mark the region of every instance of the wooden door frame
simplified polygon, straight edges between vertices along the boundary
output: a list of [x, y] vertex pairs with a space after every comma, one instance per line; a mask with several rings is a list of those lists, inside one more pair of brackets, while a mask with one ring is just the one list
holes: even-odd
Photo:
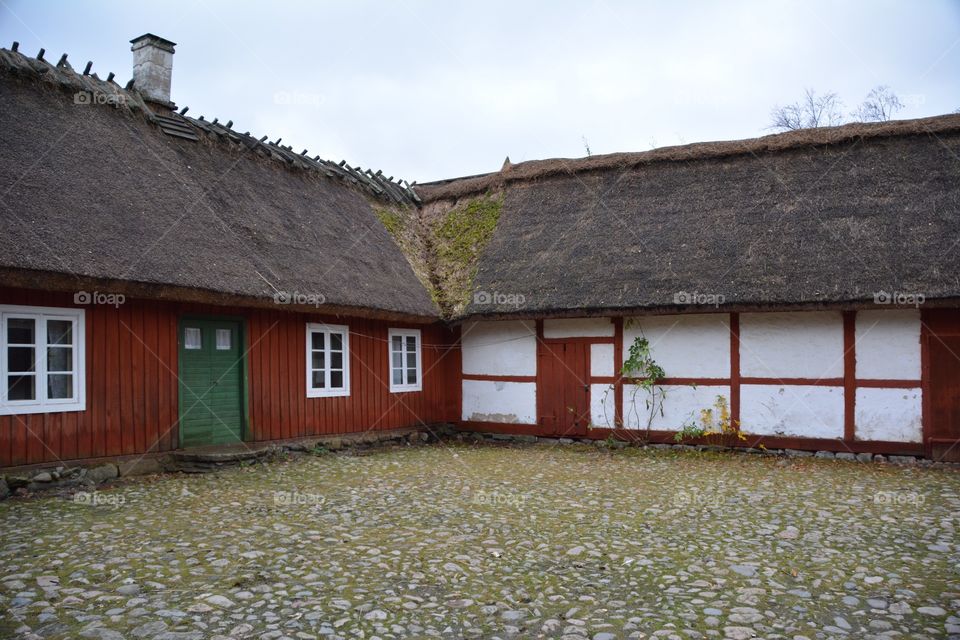
[[934, 407], [931, 353], [933, 341], [945, 337], [955, 338], [960, 336], [960, 310], [954, 309], [923, 309], [921, 313], [921, 382], [922, 404], [922, 435], [924, 456], [929, 459], [934, 459], [934, 443], [936, 436], [933, 423]]
[[251, 432], [249, 424], [249, 386], [248, 347], [246, 343], [246, 338], [248, 333], [246, 317], [233, 315], [199, 314], [182, 314], [178, 319], [176, 340], [177, 366], [177, 392], [178, 396], [177, 409], [177, 437], [178, 449], [183, 449], [182, 414], [182, 407], [183, 399], [180, 391], [183, 377], [181, 353], [183, 332], [187, 322], [193, 321], [236, 322], [239, 327], [238, 343], [240, 347], [241, 387], [241, 402], [240, 439], [243, 443], [248, 441]]
[[[595, 343], [612, 343], [614, 338], [577, 337], [544, 339], [544, 319], [537, 319], [536, 324], [537, 350], [536, 355], [536, 427], [538, 432], [545, 436], [560, 437], [589, 437], [591, 418], [591, 397], [592, 391], [591, 358], [590, 346]], [[586, 386], [585, 416], [587, 423], [581, 434], [580, 428], [562, 434], [556, 426], [549, 433], [547, 427], [542, 421], [545, 411], [544, 393], [548, 391], [547, 382], [541, 363], [541, 358], [548, 353], [551, 344], [561, 343], [578, 343], [585, 346], [584, 379], [577, 382]]]

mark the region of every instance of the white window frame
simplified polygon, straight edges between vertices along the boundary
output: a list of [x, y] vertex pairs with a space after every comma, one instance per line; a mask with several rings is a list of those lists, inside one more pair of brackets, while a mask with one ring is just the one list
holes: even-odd
[[[0, 415], [15, 415], [80, 411], [86, 411], [85, 311], [81, 309], [11, 305], [0, 305]], [[35, 400], [11, 400], [7, 399], [8, 387], [8, 319], [31, 319], [35, 321]], [[47, 320], [71, 321], [73, 325], [73, 398], [63, 399], [47, 399], [48, 390], [47, 367]]]
[[[346, 397], [350, 395], [350, 366], [349, 327], [345, 325], [332, 325], [324, 323], [307, 323], [306, 330], [306, 397]], [[343, 388], [330, 388], [330, 334], [338, 334], [342, 335], [343, 357]], [[320, 389], [313, 388], [312, 383], [313, 372], [312, 363], [312, 337], [316, 332], [325, 334], [324, 343], [325, 387]]]
[[[394, 393], [401, 392], [422, 391], [423, 364], [422, 351], [421, 329], [398, 329], [390, 328], [388, 332], [387, 348], [388, 352], [388, 373], [390, 384], [390, 392]], [[406, 350], [404, 346], [401, 368], [403, 384], [394, 384], [393, 375], [395, 369], [393, 365], [393, 339], [396, 335], [404, 338], [403, 342], [405, 346], [405, 337], [415, 337], [417, 361], [416, 374], [416, 384], [406, 383], [408, 369], [406, 363]]]

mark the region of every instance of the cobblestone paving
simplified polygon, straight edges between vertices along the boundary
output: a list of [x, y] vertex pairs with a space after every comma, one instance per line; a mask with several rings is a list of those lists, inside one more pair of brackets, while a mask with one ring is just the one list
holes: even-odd
[[145, 479], [71, 501], [63, 496], [0, 502], [0, 637], [188, 640], [206, 638], [509, 638], [771, 638], [960, 637], [960, 474], [952, 471], [806, 459], [788, 461], [758, 456], [625, 450], [611, 452], [583, 446], [437, 446], [379, 450], [367, 455], [324, 455], [224, 471], [214, 475]]

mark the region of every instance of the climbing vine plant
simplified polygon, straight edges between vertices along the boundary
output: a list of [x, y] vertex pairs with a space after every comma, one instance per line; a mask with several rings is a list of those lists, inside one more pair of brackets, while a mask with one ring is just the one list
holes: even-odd
[[[665, 372], [652, 356], [649, 342], [646, 337], [639, 335], [629, 347], [627, 356], [621, 368], [621, 377], [633, 386], [630, 401], [631, 410], [637, 419], [638, 425], [645, 425], [645, 441], [649, 441], [653, 422], [658, 414], [663, 416], [663, 407], [667, 392], [659, 382], [667, 376]], [[640, 415], [638, 396], [642, 397], [644, 408], [643, 416]]]
[[[620, 371], [623, 382], [632, 386], [629, 404], [628, 415], [635, 417], [638, 427], [644, 429], [643, 442], [649, 442], [653, 423], [657, 416], [664, 417], [664, 404], [668, 393], [661, 382], [667, 377], [664, 370], [653, 357], [648, 339], [642, 334], [637, 336], [627, 350], [627, 355]], [[740, 440], [747, 439], [740, 429], [740, 422], [732, 420], [727, 399], [721, 395], [717, 395], [713, 406], [700, 410], [699, 421], [690, 419], [679, 427], [674, 439], [679, 443], [685, 440], [716, 436], [722, 440], [732, 436]], [[607, 401], [605, 396], [603, 404], [606, 423], [611, 424], [606, 413]], [[605, 395], [613, 391], [610, 386]]]

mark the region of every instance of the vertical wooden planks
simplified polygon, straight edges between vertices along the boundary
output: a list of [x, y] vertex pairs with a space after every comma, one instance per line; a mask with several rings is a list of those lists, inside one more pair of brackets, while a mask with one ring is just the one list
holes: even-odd
[[130, 323], [130, 343], [131, 381], [132, 403], [131, 423], [128, 428], [132, 431], [133, 450], [129, 453], [143, 452], [147, 450], [145, 403], [146, 390], [144, 383], [144, 373], [147, 355], [144, 348], [144, 321], [143, 304], [131, 306]]
[[741, 385], [740, 362], [740, 322], [739, 313], [734, 312], [729, 315], [730, 349], [730, 404], [731, 424], [739, 431], [741, 420]]
[[849, 443], [853, 442], [855, 438], [856, 384], [856, 352], [856, 311], [843, 311], [844, 369], [844, 440]]

